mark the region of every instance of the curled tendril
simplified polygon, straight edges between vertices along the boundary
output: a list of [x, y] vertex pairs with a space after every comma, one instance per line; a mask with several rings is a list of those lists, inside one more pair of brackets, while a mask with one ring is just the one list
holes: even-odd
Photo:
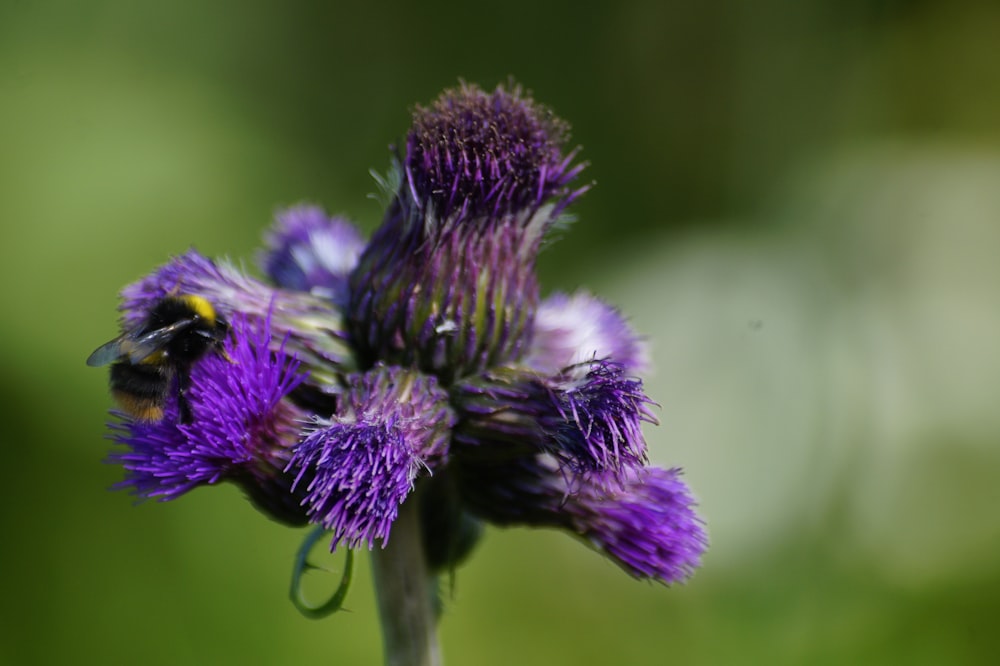
[[302, 615], [311, 619], [320, 619], [342, 609], [342, 605], [350, 586], [353, 567], [353, 554], [352, 550], [347, 550], [343, 571], [340, 582], [336, 590], [328, 600], [318, 605], [313, 604], [306, 600], [302, 588], [302, 581], [304, 574], [308, 571], [321, 568], [308, 562], [308, 557], [313, 547], [327, 531], [322, 527], [318, 526], [308, 534], [301, 544], [294, 561], [290, 591], [290, 598], [293, 604]]

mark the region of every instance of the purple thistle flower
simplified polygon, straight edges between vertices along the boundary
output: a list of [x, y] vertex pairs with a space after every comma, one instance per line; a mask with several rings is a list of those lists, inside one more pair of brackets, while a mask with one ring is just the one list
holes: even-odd
[[632, 576], [667, 583], [685, 580], [699, 567], [708, 542], [703, 523], [694, 511], [695, 502], [686, 484], [679, 479], [679, 470], [649, 467], [635, 470], [622, 493], [605, 498], [591, 488], [574, 493], [572, 504], [566, 507], [573, 518], [573, 529], [598, 550], [603, 551]]
[[564, 156], [562, 148], [569, 135], [569, 126], [546, 107], [537, 103], [516, 84], [498, 87], [491, 93], [486, 93], [476, 86], [463, 83], [459, 88], [447, 91], [428, 108], [417, 107], [412, 128], [407, 137], [404, 164], [405, 184], [414, 203], [421, 207], [433, 207], [434, 219], [463, 218], [494, 218], [528, 209], [536, 209], [548, 200], [557, 200], [556, 208], [561, 209], [585, 190], [570, 191], [569, 185], [586, 165], [569, 166], [576, 151]]
[[268, 319], [254, 324], [241, 315], [232, 322], [232, 332], [224, 347], [225, 357], [213, 353], [197, 361], [190, 371], [191, 388], [183, 394], [192, 416], [190, 424], [180, 422], [178, 392], [172, 392], [160, 421], [150, 422], [127, 419], [113, 425], [113, 439], [130, 450], [111, 454], [108, 461], [122, 464], [128, 477], [115, 487], [130, 488], [141, 498], [174, 499], [200, 485], [209, 485], [228, 480], [239, 484], [257, 506], [276, 519], [293, 524], [306, 523], [305, 514], [291, 494], [291, 478], [283, 470], [299, 437], [300, 423], [306, 414], [285, 398], [304, 380], [298, 360], [287, 355], [282, 342], [273, 353]]
[[571, 296], [559, 293], [553, 295], [541, 302], [535, 316], [532, 345], [524, 361], [526, 365], [546, 374], [553, 374], [564, 368], [597, 358], [610, 359], [622, 365], [628, 373], [644, 372], [649, 366], [648, 351], [644, 342], [632, 329], [618, 309], [585, 292], [579, 292]]
[[609, 361], [592, 361], [567, 368], [555, 375], [546, 377], [525, 369], [502, 368], [456, 384], [452, 391], [452, 399], [461, 418], [454, 440], [468, 449], [467, 457], [484, 456], [494, 460], [501, 451], [512, 457], [542, 452], [552, 454], [568, 472], [624, 481], [634, 468], [646, 463], [646, 446], [641, 430], [641, 422], [657, 422], [648, 408], [652, 403], [643, 391], [641, 381], [626, 376], [622, 365]]
[[329, 419], [319, 419], [296, 450], [287, 468], [297, 471], [294, 489], [304, 491], [309, 519], [333, 531], [333, 546], [342, 541], [353, 549], [366, 541], [370, 549], [376, 539], [385, 543], [399, 507], [413, 489], [417, 477], [422, 470], [429, 471], [443, 464], [447, 453], [449, 434], [454, 418], [447, 403], [448, 397], [433, 378], [409, 370], [379, 366], [368, 372], [348, 379], [349, 387], [341, 397], [336, 413]]
[[[642, 381], [625, 377], [623, 366], [612, 361], [595, 361], [572, 366], [559, 375], [560, 384], [552, 390], [552, 399], [560, 419], [557, 426], [548, 426], [556, 445], [553, 451], [571, 465], [578, 464], [582, 471], [608, 472], [616, 478], [647, 462], [645, 442], [641, 432], [641, 422], [657, 423], [648, 407], [652, 402], [642, 390]], [[554, 420], [549, 414], [549, 422]]]
[[703, 524], [693, 509], [695, 503], [686, 484], [679, 477], [679, 471], [649, 467], [630, 469], [623, 486], [609, 492], [609, 484], [594, 480], [567, 477], [554, 460], [546, 456], [522, 458], [510, 463], [478, 466], [475, 473], [463, 476], [461, 487], [462, 497], [473, 510], [487, 520], [499, 525], [561, 528], [574, 534], [608, 557], [633, 577], [669, 584], [687, 579], [699, 565], [708, 543]]
[[488, 93], [465, 83], [418, 110], [395, 169], [399, 177], [381, 225], [364, 247], [351, 225], [309, 206], [281, 212], [259, 261], [274, 287], [249, 277], [229, 263], [212, 261], [192, 249], [122, 291], [122, 329], [129, 332], [142, 324], [165, 297], [195, 294], [208, 302], [232, 326], [222, 354], [214, 348], [191, 364], [180, 399], [174, 390], [158, 420], [113, 423], [113, 438], [128, 449], [110, 457], [126, 469], [125, 486], [141, 497], [175, 498], [200, 485], [234, 480], [269, 515], [293, 524], [309, 521], [333, 531], [332, 547], [386, 544], [403, 502], [417, 501], [427, 560], [436, 571], [454, 566], [472, 550], [485, 519], [502, 525], [552, 526], [577, 535], [632, 575], [668, 583], [686, 578], [698, 564], [707, 542], [689, 491], [676, 472], [648, 467], [643, 423], [656, 423], [638, 373], [647, 368], [646, 346], [617, 309], [584, 292], [541, 299], [534, 264], [541, 244], [566, 207], [588, 188], [572, 186], [584, 165], [572, 165], [576, 151], [564, 151], [568, 126], [513, 84]]
[[364, 240], [354, 225], [342, 218], [327, 216], [322, 209], [314, 206], [297, 206], [278, 213], [273, 227], [265, 238], [267, 248], [259, 258], [259, 264], [266, 275], [277, 285], [286, 289], [305, 291], [331, 300], [339, 307], [346, 307], [348, 296], [347, 279], [364, 247]]
[[584, 165], [570, 166], [575, 153], [562, 153], [568, 127], [515, 86], [486, 93], [474, 86], [466, 85], [446, 92], [428, 109], [418, 108], [406, 143], [401, 182], [381, 228], [374, 235], [350, 278], [351, 299], [347, 315], [353, 340], [363, 364], [382, 362], [418, 367], [448, 383], [461, 376], [521, 358], [528, 348], [539, 291], [533, 266], [543, 239], [563, 209], [587, 188], [569, 189]]

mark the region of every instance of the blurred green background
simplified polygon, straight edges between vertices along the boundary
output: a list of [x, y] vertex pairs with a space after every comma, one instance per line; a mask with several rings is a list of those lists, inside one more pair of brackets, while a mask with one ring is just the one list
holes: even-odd
[[115, 334], [116, 290], [193, 244], [206, 254], [250, 259], [276, 207], [311, 200], [372, 230], [380, 215], [368, 169], [388, 166], [387, 145], [405, 134], [409, 110], [462, 78], [490, 87], [512, 74], [571, 123], [598, 186], [578, 203], [576, 227], [540, 258], [547, 290], [587, 287], [620, 305], [652, 343], [657, 372], [647, 382], [663, 424], [647, 432], [656, 463], [684, 466], [708, 521], [713, 548], [690, 583], [670, 589], [638, 583], [561, 533], [493, 529], [458, 578], [440, 634], [447, 664], [985, 664], [1000, 653], [1000, 261], [1000, 9], [995, 2], [888, 0], [645, 2], [367, 3], [44, 1], [0, 3], [0, 224], [2, 441], [8, 456], [0, 506], [0, 664], [110, 663], [178, 664], [379, 663], [381, 650], [365, 560], [344, 613], [316, 623], [300, 617], [285, 598], [292, 557], [302, 534], [261, 519], [233, 488], [202, 489], [176, 502], [133, 507], [127, 494], [107, 492], [121, 472], [105, 464], [106, 375], [83, 365], [89, 351]]

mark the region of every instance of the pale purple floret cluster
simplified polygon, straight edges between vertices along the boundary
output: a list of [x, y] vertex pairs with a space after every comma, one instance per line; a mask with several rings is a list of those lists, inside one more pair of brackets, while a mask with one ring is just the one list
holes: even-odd
[[333, 546], [384, 545], [403, 501], [419, 501], [428, 559], [436, 570], [454, 566], [473, 547], [480, 523], [555, 527], [576, 535], [635, 577], [669, 583], [687, 578], [698, 565], [708, 542], [690, 492], [676, 471], [649, 467], [642, 425], [656, 422], [638, 374], [648, 365], [644, 344], [618, 310], [586, 292], [541, 298], [535, 270], [537, 251], [568, 205], [590, 186], [572, 185], [583, 168], [565, 148], [569, 127], [517, 86], [500, 86], [490, 93], [464, 83], [425, 108], [418, 107], [398, 161], [383, 224], [366, 244], [355, 227], [312, 206], [280, 212], [258, 260], [268, 282], [253, 279], [235, 267], [189, 251], [123, 291], [123, 327], [135, 326], [165, 295], [192, 293], [208, 299], [231, 326], [223, 353], [210, 352], [193, 364], [184, 397], [191, 418], [181, 418], [177, 395], [170, 398], [161, 422], [138, 422], [123, 416], [113, 426], [114, 439], [126, 448], [110, 458], [127, 470], [122, 484], [142, 497], [174, 498], [195, 487], [227, 480], [238, 483], [261, 510], [289, 524], [315, 523], [333, 531]]
[[261, 256], [261, 268], [274, 284], [293, 290], [306, 291], [325, 297], [340, 307], [346, 306], [348, 298], [348, 276], [366, 242], [355, 226], [344, 218], [327, 216], [318, 206], [297, 206], [281, 212], [277, 215], [273, 229], [265, 236], [266, 249]]

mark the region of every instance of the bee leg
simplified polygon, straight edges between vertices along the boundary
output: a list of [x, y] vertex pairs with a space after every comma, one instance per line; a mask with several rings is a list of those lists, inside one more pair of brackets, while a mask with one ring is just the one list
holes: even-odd
[[188, 367], [178, 374], [178, 397], [179, 423], [184, 424], [190, 423], [193, 419], [193, 415], [186, 399], [186, 392], [190, 382], [187, 371]]
[[193, 419], [193, 417], [189, 406], [182, 393], [179, 397], [179, 422], [182, 424], [189, 424]]

